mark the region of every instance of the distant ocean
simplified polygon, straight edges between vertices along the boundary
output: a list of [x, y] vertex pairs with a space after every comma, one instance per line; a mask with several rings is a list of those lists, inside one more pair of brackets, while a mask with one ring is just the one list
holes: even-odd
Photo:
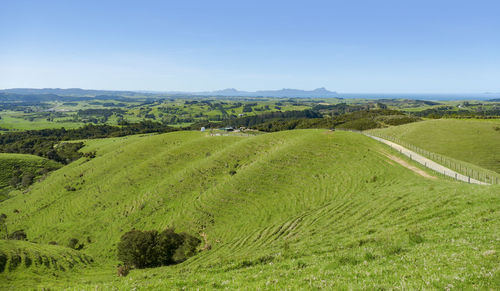
[[374, 99], [399, 99], [397, 98], [406, 99], [433, 100], [439, 100], [443, 101], [452, 100], [483, 100], [496, 99], [500, 98], [500, 93], [488, 93], [460, 94], [435, 94], [431, 93], [427, 94], [414, 94], [402, 93], [400, 94], [394, 93], [338, 93], [338, 97], [343, 98], [351, 98]]

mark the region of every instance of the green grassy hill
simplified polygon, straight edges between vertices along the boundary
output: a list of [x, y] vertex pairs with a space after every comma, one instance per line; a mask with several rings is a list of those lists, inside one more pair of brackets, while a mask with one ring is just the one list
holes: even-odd
[[[0, 273], [8, 273], [9, 275], [3, 283], [1, 287], [11, 286], [9, 287], [20, 289], [32, 287], [32, 281], [40, 281], [44, 274], [53, 274], [54, 277], [73, 275], [74, 276], [82, 266], [90, 266], [94, 260], [91, 257], [81, 252], [64, 247], [38, 244], [23, 241], [9, 240], [0, 240]], [[24, 285], [27, 280], [28, 284]]]
[[[0, 272], [0, 288], [26, 286], [42, 288], [117, 289], [228, 288], [298, 289], [303, 288], [358, 289], [399, 288], [410, 289], [457, 288], [497, 289], [500, 285], [499, 245], [500, 213], [500, 187], [471, 185], [438, 178], [427, 179], [385, 156], [397, 155], [381, 144], [361, 134], [320, 130], [297, 130], [248, 137], [238, 136], [211, 136], [198, 132], [180, 132], [88, 141], [85, 150], [97, 150], [97, 157], [89, 161], [81, 159], [55, 172], [42, 182], [34, 185], [28, 195], [16, 196], [1, 203], [0, 209], [8, 215], [8, 230], [24, 229], [30, 241], [43, 248], [51, 241], [57, 242], [61, 251], [72, 237], [85, 244], [80, 253], [96, 260], [90, 265], [72, 269], [43, 272], [35, 268], [22, 268]], [[168, 226], [205, 238], [210, 247], [180, 265], [134, 271], [126, 278], [116, 277], [116, 244], [123, 233], [133, 228], [144, 230], [161, 230]], [[13, 248], [0, 240], [0, 251]]]
[[56, 162], [40, 157], [32, 155], [0, 153], [0, 201], [7, 199], [9, 191], [13, 190], [15, 189], [11, 186], [13, 177], [19, 178], [20, 185], [21, 184], [23, 176], [30, 175], [34, 178], [41, 176], [46, 172], [60, 168], [62, 165]]
[[423, 149], [476, 165], [500, 174], [500, 121], [495, 121], [439, 119], [437, 120], [430, 120], [381, 129], [372, 130], [372, 132], [392, 136]]

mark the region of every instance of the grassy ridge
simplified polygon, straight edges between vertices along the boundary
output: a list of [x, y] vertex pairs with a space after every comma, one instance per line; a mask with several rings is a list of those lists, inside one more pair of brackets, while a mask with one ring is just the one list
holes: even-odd
[[456, 120], [448, 119], [440, 119], [438, 120], [430, 120], [394, 127], [373, 130], [373, 132], [392, 136], [426, 150], [447, 156], [452, 158], [470, 163], [500, 173], [500, 140], [500, 131], [494, 129], [500, 127], [497, 121]]
[[4, 240], [0, 240], [0, 273], [9, 273], [4, 284], [21, 286], [26, 277], [30, 280], [36, 280], [40, 281], [46, 274], [53, 274], [56, 278], [67, 271], [68, 273], [76, 271], [82, 267], [90, 265], [93, 261], [91, 257], [80, 252], [65, 247], [50, 245], [43, 245], [22, 241]]
[[[97, 150], [97, 157], [86, 162], [82, 159], [67, 166], [33, 187], [29, 197], [15, 197], [0, 204], [8, 212], [16, 208], [22, 210], [8, 220], [10, 229], [24, 228], [30, 240], [45, 243], [54, 240], [63, 245], [73, 236], [81, 241], [89, 241], [81, 252], [95, 257], [97, 266], [65, 281], [48, 276], [40, 284], [25, 278], [17, 283], [60, 288], [69, 286], [91, 290], [96, 287], [126, 289], [139, 288], [164, 289], [202, 286], [210, 288], [300, 288], [317, 287], [340, 288], [389, 288], [398, 286], [411, 289], [444, 288], [450, 284], [457, 288], [494, 288], [499, 286], [498, 250], [499, 209], [498, 186], [484, 187], [443, 180], [426, 179], [390, 160], [382, 154], [389, 151], [385, 146], [364, 136], [348, 132], [329, 132], [322, 130], [299, 130], [249, 137], [227, 136], [211, 137], [199, 132], [186, 132], [89, 141], [87, 150]], [[178, 230], [203, 235], [212, 248], [177, 266], [133, 271], [130, 279], [117, 278], [113, 266], [116, 262], [115, 248], [120, 235], [132, 228], [161, 230], [167, 226], [175, 226]], [[66, 184], [75, 187], [76, 191], [65, 191]], [[0, 276], [10, 278], [17, 275], [6, 272]]]

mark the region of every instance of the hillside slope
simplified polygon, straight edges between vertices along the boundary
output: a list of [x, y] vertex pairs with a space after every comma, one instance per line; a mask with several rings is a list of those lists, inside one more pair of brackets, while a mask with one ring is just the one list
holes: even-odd
[[372, 132], [386, 135], [394, 137], [428, 151], [444, 155], [459, 160], [463, 161], [500, 173], [500, 122], [489, 121], [469, 120], [437, 119], [439, 120], [429, 120], [398, 126], [381, 129], [372, 130]]
[[23, 154], [0, 153], [0, 201], [1, 201], [7, 198], [10, 191], [15, 189], [11, 186], [13, 183], [13, 177], [15, 179], [14, 183], [18, 182], [20, 187], [23, 187], [23, 176], [30, 176], [31, 178], [25, 179], [24, 184], [28, 184], [31, 180], [43, 175], [50, 171], [60, 168], [62, 165], [56, 162], [38, 156]]
[[[181, 132], [89, 141], [86, 150], [97, 150], [97, 157], [89, 161], [82, 159], [55, 172], [42, 182], [34, 185], [29, 195], [14, 197], [0, 204], [1, 209], [7, 213], [20, 212], [8, 216], [9, 230], [24, 229], [30, 241], [46, 244], [52, 240], [65, 246], [72, 237], [84, 243], [82, 253], [95, 259], [94, 265], [77, 272], [66, 270], [65, 275], [38, 273], [28, 268], [0, 274], [11, 287], [18, 285], [56, 288], [73, 287], [79, 289], [109, 288], [129, 289], [136, 288], [167, 289], [185, 287], [271, 288], [290, 289], [313, 287], [368, 289], [399, 287], [412, 289], [443, 288], [450, 284], [458, 288], [495, 288], [499, 286], [498, 246], [500, 223], [498, 186], [485, 187], [423, 177], [388, 158], [393, 153], [385, 146], [360, 134], [319, 130], [297, 130], [250, 137], [232, 136], [211, 136], [197, 132]], [[133, 271], [126, 279], [115, 277], [116, 244], [123, 233], [133, 228], [160, 230], [168, 226], [204, 237], [211, 248], [176, 266]]]

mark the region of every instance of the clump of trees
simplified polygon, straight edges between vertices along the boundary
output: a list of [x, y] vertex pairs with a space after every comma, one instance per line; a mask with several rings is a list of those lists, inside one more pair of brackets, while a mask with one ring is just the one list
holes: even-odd
[[281, 112], [269, 112], [257, 115], [243, 117], [226, 120], [219, 122], [198, 122], [185, 129], [198, 129], [202, 126], [206, 128], [214, 128], [227, 126], [238, 127], [245, 127], [267, 132], [273, 132], [285, 130], [313, 128], [340, 128], [356, 130], [364, 130], [387, 126], [388, 125], [397, 125], [415, 122], [422, 119], [409, 115], [401, 111], [388, 109], [385, 104], [379, 103], [374, 107], [376, 105], [348, 105], [343, 103], [334, 105], [316, 105], [312, 109]]
[[196, 253], [196, 249], [201, 241], [197, 238], [186, 233], [176, 233], [174, 229], [169, 228], [161, 232], [155, 230], [149, 231], [132, 230], [122, 235], [117, 247], [118, 255], [118, 259], [123, 262], [124, 266], [139, 268], [145, 268], [169, 265], [181, 262], [185, 260]]
[[34, 174], [29, 172], [25, 173], [19, 170], [17, 170], [13, 175], [10, 181], [9, 180], [9, 185], [14, 188], [25, 188], [29, 186], [33, 183], [35, 176]]

